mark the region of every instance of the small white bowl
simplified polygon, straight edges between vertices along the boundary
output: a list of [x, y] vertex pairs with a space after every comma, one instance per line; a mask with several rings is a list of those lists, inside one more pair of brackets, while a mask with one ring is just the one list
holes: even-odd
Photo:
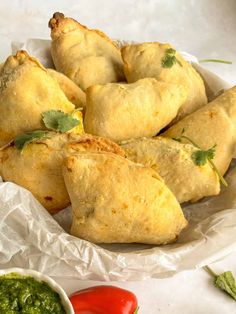
[[12, 273], [16, 273], [23, 276], [29, 276], [34, 278], [39, 281], [43, 281], [47, 283], [52, 289], [60, 295], [61, 301], [65, 309], [66, 313], [67, 314], [75, 314], [72, 306], [66, 293], [61, 286], [54, 281], [54, 280], [47, 276], [37, 271], [28, 269], [18, 268], [7, 268], [9, 269], [4, 269], [0, 270], [0, 276]]

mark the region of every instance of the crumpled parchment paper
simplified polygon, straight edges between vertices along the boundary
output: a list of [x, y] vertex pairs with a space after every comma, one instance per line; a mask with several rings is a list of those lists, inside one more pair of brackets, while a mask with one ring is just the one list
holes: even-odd
[[[71, 221], [71, 208], [65, 209], [53, 217], [37, 202], [30, 192], [15, 184], [8, 182], [0, 182], [0, 208], [1, 212], [0, 225], [0, 267], [5, 268], [17, 266], [34, 269], [55, 277], [69, 277], [87, 280], [141, 280], [153, 277], [160, 278], [170, 276], [180, 271], [189, 269], [198, 268], [215, 261], [223, 257], [236, 249], [236, 166], [236, 162], [233, 161], [226, 177], [229, 187], [227, 188], [222, 187], [220, 195], [203, 199], [200, 203], [184, 205], [185, 215], [189, 222], [189, 226], [182, 232], [177, 243], [163, 246], [156, 246], [133, 244], [96, 245], [72, 236], [68, 233]], [[49, 40], [30, 39], [24, 44], [12, 43], [13, 53], [18, 49], [25, 49], [32, 55], [36, 56], [46, 67], [53, 67], [49, 51]], [[207, 83], [209, 96], [229, 87], [227, 83], [199, 66], [196, 58], [186, 53], [180, 52], [188, 61], [195, 62], [194, 65], [204, 78]]]

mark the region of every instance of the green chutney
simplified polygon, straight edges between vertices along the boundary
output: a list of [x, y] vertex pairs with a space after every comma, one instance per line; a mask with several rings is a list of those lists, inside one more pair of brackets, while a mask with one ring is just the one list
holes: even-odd
[[28, 276], [22, 276], [15, 273], [11, 273], [6, 275], [0, 276], [0, 314], [15, 314], [19, 313], [28, 314], [65, 314], [66, 312], [64, 307], [61, 301], [59, 294], [53, 290], [46, 282], [37, 280], [32, 277]]

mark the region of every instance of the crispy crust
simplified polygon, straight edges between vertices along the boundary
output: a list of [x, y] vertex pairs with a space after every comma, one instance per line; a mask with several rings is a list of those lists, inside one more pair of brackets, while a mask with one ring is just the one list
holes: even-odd
[[[65, 187], [61, 172], [61, 165], [65, 157], [83, 152], [104, 152], [113, 153], [121, 156], [125, 155], [124, 151], [116, 144], [106, 139], [93, 136], [88, 134], [78, 135], [69, 133], [63, 134], [52, 132], [48, 132], [48, 138], [35, 141], [26, 146], [21, 153], [15, 146], [13, 141], [0, 149], [0, 174], [4, 180], [14, 182], [31, 191], [33, 194], [50, 213], [54, 214], [66, 207], [71, 203]], [[22, 171], [25, 175], [22, 176]]]
[[0, 117], [0, 146], [5, 144], [19, 134], [42, 128], [41, 113], [52, 109], [61, 110], [65, 112], [69, 112], [73, 111], [75, 107], [67, 98], [56, 81], [48, 74], [46, 69], [42, 66], [40, 62], [33, 57], [29, 56], [27, 52], [23, 50], [20, 50], [13, 56], [8, 57], [1, 71], [0, 82], [0, 100], [1, 104]]
[[74, 30], [77, 28], [79, 28], [84, 31], [94, 32], [101, 37], [105, 39], [115, 46], [118, 50], [119, 49], [118, 45], [109, 38], [106, 34], [99, 30], [95, 29], [90, 29], [80, 23], [74, 19], [65, 17], [64, 13], [62, 13], [58, 12], [54, 13], [52, 18], [50, 19], [48, 25], [50, 29], [51, 27], [51, 36], [52, 40], [57, 38], [63, 34], [65, 34]]
[[174, 241], [179, 233], [187, 224], [178, 202], [170, 191], [159, 177], [154, 170], [132, 162], [117, 155], [105, 152], [87, 152], [69, 156], [64, 160], [62, 170], [66, 186], [71, 200], [73, 212], [73, 218], [71, 230], [71, 234], [95, 243], [132, 243], [165, 244]]
[[67, 148], [71, 148], [73, 150], [78, 143], [82, 145], [83, 146], [85, 150], [89, 148], [91, 149], [92, 148], [97, 151], [104, 151], [109, 152], [125, 157], [125, 153], [123, 149], [117, 144], [109, 140], [110, 139], [94, 136], [95, 135], [85, 134], [81, 135], [81, 137], [79, 140], [78, 138], [73, 141], [73, 140], [75, 136], [71, 133], [70, 134], [70, 138], [72, 141], [67, 144]]
[[[53, 39], [60, 36], [60, 35], [71, 31], [77, 28], [79, 26], [77, 25], [78, 23], [81, 27], [82, 25], [77, 22], [77, 21], [71, 18], [66, 18], [63, 13], [58, 12], [54, 13], [52, 18], [50, 19], [48, 25], [50, 29], [51, 27], [51, 36]], [[86, 28], [84, 25], [83, 28]]]
[[[90, 86], [86, 92], [86, 111], [84, 121], [84, 127], [86, 132], [100, 136], [109, 138], [115, 142], [132, 138], [136, 138], [144, 136], [150, 137], [155, 135], [175, 118], [180, 107], [186, 99], [187, 93], [186, 89], [180, 85], [179, 86], [162, 82], [158, 82], [155, 78], [145, 78], [130, 84], [111, 84]], [[139, 111], [143, 106], [146, 110]]]
[[12, 55], [8, 57], [4, 64], [3, 64], [1, 69], [4, 70], [5, 66], [7, 67], [9, 65], [12, 67], [16, 67], [25, 63], [29, 61], [33, 63], [38, 67], [39, 67], [46, 72], [46, 70], [40, 62], [35, 58], [31, 56], [24, 50], [18, 50], [14, 56]]
[[65, 18], [64, 14], [59, 12], [56, 12], [52, 15], [54, 16], [50, 19], [48, 24], [49, 28], [53, 29], [54, 28], [58, 26], [60, 20], [63, 20]]
[[86, 104], [86, 96], [84, 92], [81, 88], [77, 85], [68, 77], [62, 73], [57, 71], [53, 69], [48, 68], [47, 71], [52, 78], [53, 78], [59, 83], [60, 87], [63, 91], [67, 98], [77, 107], [81, 107], [85, 108]]
[[[70, 133], [66, 133], [68, 143], [66, 143], [64, 148], [73, 150], [73, 153], [77, 151], [76, 146], [77, 144], [81, 144], [84, 148], [85, 150], [88, 149], [93, 149], [96, 151], [102, 151], [111, 152], [120, 156], [125, 157], [125, 151], [117, 144], [106, 138], [96, 136], [88, 134], [77, 135], [77, 134]], [[15, 146], [14, 141], [15, 140], [11, 140], [10, 142], [0, 148], [0, 152], [5, 150], [9, 148], [11, 146]], [[47, 145], [47, 139], [40, 139], [32, 142], [32, 144], [43, 144]], [[49, 139], [50, 137], [50, 133], [52, 136], [57, 134], [58, 133], [52, 131], [47, 133], [49, 133]]]
[[171, 123], [172, 124], [181, 119], [185, 116], [207, 104], [207, 100], [204, 83], [197, 71], [176, 51], [177, 60], [181, 63], [181, 67], [177, 65], [168, 69], [162, 67], [162, 61], [165, 56], [165, 50], [171, 48], [175, 49], [173, 46], [167, 43], [153, 42], [148, 42], [137, 44], [124, 46], [121, 50], [121, 54], [124, 64], [124, 71], [127, 81], [130, 83], [146, 77], [153, 77], [160, 81], [162, 81], [179, 85], [183, 85], [187, 89], [188, 93], [186, 100], [180, 108], [176, 117]]

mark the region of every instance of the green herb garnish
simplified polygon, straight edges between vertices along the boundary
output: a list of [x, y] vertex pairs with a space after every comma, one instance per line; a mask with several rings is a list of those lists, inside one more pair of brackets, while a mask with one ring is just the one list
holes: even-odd
[[14, 143], [17, 148], [17, 149], [21, 150], [28, 144], [34, 141], [41, 139], [46, 138], [47, 132], [45, 131], [40, 130], [36, 130], [36, 131], [31, 132], [20, 135], [15, 138]]
[[236, 284], [235, 280], [231, 271], [227, 271], [222, 273], [223, 274], [217, 275], [209, 266], [205, 266], [204, 269], [205, 270], [214, 278], [214, 285], [225, 292], [229, 295], [236, 301]]
[[192, 159], [196, 165], [200, 166], [205, 165], [207, 161], [214, 159], [215, 153], [215, 149], [216, 145], [213, 146], [213, 147], [207, 150], [198, 150], [192, 153]]
[[33, 314], [64, 314], [68, 313], [65, 308], [62, 301], [60, 296], [53, 288], [49, 286], [46, 282], [37, 280], [30, 276], [23, 276], [16, 273], [8, 273], [8, 274], [0, 276], [0, 313], [11, 314], [16, 313]]
[[234, 62], [225, 60], [217, 59], [203, 59], [198, 61], [200, 62], [199, 63], [211, 62], [222, 63], [227, 64], [231, 64]]
[[180, 142], [182, 142], [182, 139], [185, 139], [198, 149], [198, 150], [192, 153], [191, 157], [195, 165], [200, 166], [202, 166], [206, 164], [206, 162], [209, 162], [213, 170], [217, 175], [220, 181], [223, 185], [227, 187], [228, 185], [226, 181], [223, 177], [218, 169], [212, 160], [213, 158], [214, 160], [216, 144], [211, 148], [207, 150], [204, 150], [199, 147], [193, 140], [188, 137], [184, 135], [185, 129], [183, 129], [181, 133], [180, 137], [176, 138], [171, 138], [174, 140]]
[[182, 65], [180, 61], [176, 58], [175, 53], [176, 55], [176, 50], [172, 48], [169, 48], [165, 50], [165, 55], [162, 59], [161, 61], [162, 67], [167, 68], [171, 68], [174, 64], [178, 63], [182, 68]]
[[46, 128], [64, 133], [72, 129], [80, 124], [80, 121], [72, 116], [71, 114], [65, 113], [59, 110], [52, 110], [42, 113], [42, 119]]

